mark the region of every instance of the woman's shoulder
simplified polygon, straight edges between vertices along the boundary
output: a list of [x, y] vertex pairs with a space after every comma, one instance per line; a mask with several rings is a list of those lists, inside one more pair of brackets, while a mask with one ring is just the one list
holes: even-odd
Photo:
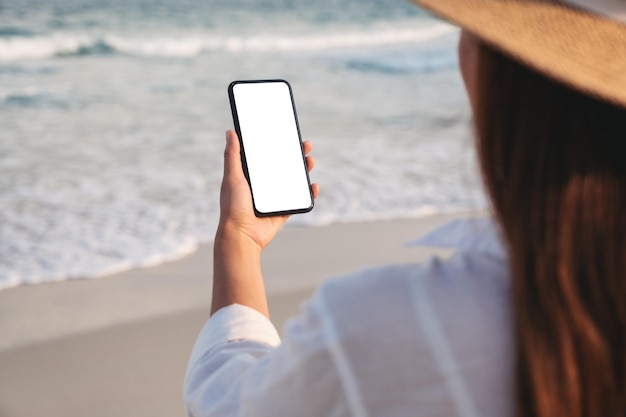
[[309, 306], [312, 310], [320, 312], [320, 317], [341, 334], [355, 336], [361, 333], [366, 337], [376, 331], [385, 331], [390, 328], [406, 328], [415, 333], [424, 332], [424, 316], [430, 322], [437, 321], [451, 337], [463, 341], [466, 337], [503, 328], [510, 328], [510, 289], [508, 260], [489, 219], [470, 219], [448, 224], [419, 239], [419, 243], [448, 248], [456, 247], [456, 252], [446, 259], [435, 256], [422, 263], [395, 264], [360, 270], [350, 275], [328, 279], [318, 289]]
[[[407, 329], [419, 338], [430, 329], [431, 324], [436, 321], [454, 343], [465, 346], [485, 344], [484, 335], [502, 333], [510, 329], [510, 286], [508, 261], [495, 224], [490, 218], [455, 220], [408, 244], [453, 249], [453, 255], [445, 259], [435, 256], [422, 263], [395, 264], [361, 270], [346, 276], [329, 279], [322, 284], [313, 300], [316, 309], [325, 313], [327, 321], [337, 328], [340, 335], [364, 336], [399, 328]], [[413, 337], [399, 334], [393, 337]]]

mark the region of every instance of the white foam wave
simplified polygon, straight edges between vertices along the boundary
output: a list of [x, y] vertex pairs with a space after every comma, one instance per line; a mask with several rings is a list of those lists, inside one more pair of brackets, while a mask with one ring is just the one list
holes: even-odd
[[92, 36], [76, 34], [78, 35], [56, 35], [49, 37], [13, 37], [0, 39], [0, 60], [7, 61], [12, 61], [48, 58], [63, 54], [71, 54], [76, 53], [83, 48], [94, 45], [95, 40]]
[[[219, 215], [217, 200], [209, 196], [205, 190], [210, 189], [213, 197], [217, 191], [217, 184], [211, 183], [200, 173], [158, 164], [159, 169], [151, 165], [109, 171], [103, 176], [77, 178], [61, 172], [36, 179], [34, 183], [3, 191], [0, 202], [4, 209], [0, 216], [0, 258], [4, 260], [0, 267], [0, 290], [20, 285], [76, 279], [97, 278], [126, 270], [153, 266], [180, 258], [196, 250], [199, 244], [210, 241]], [[327, 224], [415, 217], [484, 207], [477, 178], [465, 176], [475, 170], [471, 153], [466, 152], [462, 141], [442, 138], [421, 144], [396, 144], [400, 148], [383, 159], [381, 155], [390, 154], [388, 140], [372, 138], [339, 149], [331, 139], [318, 144], [316, 154], [332, 168], [315, 173], [314, 180], [323, 184], [324, 192], [317, 201], [315, 210], [305, 216], [294, 216], [289, 223], [304, 226], [318, 226]], [[211, 166], [214, 175], [219, 173], [219, 166]], [[3, 161], [3, 167], [9, 166], [8, 161]]]
[[[208, 223], [212, 216], [203, 207], [202, 195], [198, 190], [192, 191], [186, 205], [190, 210], [180, 210], [174, 201], [146, 201], [138, 197], [140, 191], [125, 183], [131, 175], [128, 171], [111, 173], [105, 184], [96, 178], [69, 178], [64, 174], [53, 175], [39, 179], [32, 184], [4, 191], [0, 201], [6, 209], [0, 216], [0, 253], [3, 261], [0, 267], [0, 290], [24, 284], [35, 284], [81, 278], [86, 279], [97, 278], [132, 269], [156, 266], [162, 263], [179, 259], [195, 251], [200, 243], [207, 240], [212, 230]], [[172, 171], [167, 177], [179, 187], [190, 183], [197, 188], [203, 185], [203, 180]], [[139, 173], [144, 188], [158, 181], [162, 183], [167, 181], [149, 172]], [[102, 197], [117, 192], [113, 202], [102, 203]]]
[[266, 36], [197, 36], [135, 38], [116, 35], [109, 35], [100, 37], [87, 34], [58, 34], [47, 37], [13, 37], [0, 40], [0, 60], [9, 61], [50, 58], [61, 55], [95, 54], [105, 52], [109, 53], [113, 52], [142, 57], [161, 57], [182, 58], [196, 56], [203, 53], [220, 52], [240, 53], [245, 52], [269, 52], [316, 51], [328, 49], [370, 47], [423, 42], [454, 32], [455, 28], [447, 24], [439, 23], [425, 28], [413, 27], [372, 30], [345, 31], [325, 34]]

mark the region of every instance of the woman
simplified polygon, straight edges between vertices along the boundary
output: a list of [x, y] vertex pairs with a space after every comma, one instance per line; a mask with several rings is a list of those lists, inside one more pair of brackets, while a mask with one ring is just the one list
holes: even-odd
[[475, 116], [478, 154], [485, 184], [505, 243], [507, 257], [460, 250], [448, 261], [432, 260], [422, 265], [396, 265], [365, 271], [323, 284], [301, 315], [288, 324], [282, 344], [268, 319], [260, 267], [260, 252], [283, 224], [283, 218], [258, 219], [252, 214], [249, 191], [241, 170], [235, 133], [228, 131], [221, 205], [222, 215], [215, 241], [213, 314], [196, 343], [186, 379], [186, 399], [190, 416], [238, 415], [359, 416], [626, 416], [626, 120], [626, 3], [606, 0], [544, 1], [516, 0], [419, 0], [415, 1], [465, 28], [460, 41], [461, 68]]

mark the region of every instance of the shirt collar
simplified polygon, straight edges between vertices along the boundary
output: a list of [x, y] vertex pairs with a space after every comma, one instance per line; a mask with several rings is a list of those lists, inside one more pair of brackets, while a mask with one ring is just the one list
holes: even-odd
[[506, 254], [499, 230], [493, 218], [489, 216], [485, 217], [456, 219], [416, 239], [406, 242], [403, 246], [423, 246], [440, 248], [453, 249], [469, 252], [482, 253], [505, 258]]

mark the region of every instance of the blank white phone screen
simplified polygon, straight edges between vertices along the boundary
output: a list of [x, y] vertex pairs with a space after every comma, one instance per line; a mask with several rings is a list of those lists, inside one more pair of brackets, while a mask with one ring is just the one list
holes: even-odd
[[266, 83], [241, 83], [233, 85], [233, 95], [235, 103], [255, 208], [258, 212], [265, 213], [306, 209], [313, 205], [295, 117], [289, 86], [283, 82], [268, 82]]

